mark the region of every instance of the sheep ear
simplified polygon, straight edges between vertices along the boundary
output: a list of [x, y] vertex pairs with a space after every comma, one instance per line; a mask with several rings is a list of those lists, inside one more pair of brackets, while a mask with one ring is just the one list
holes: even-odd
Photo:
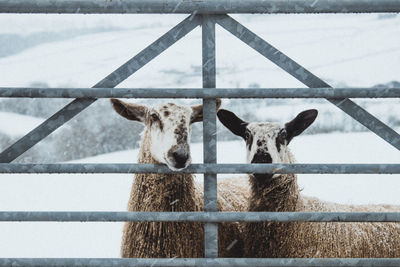
[[314, 109], [310, 109], [302, 112], [297, 115], [293, 120], [285, 124], [286, 134], [286, 139], [288, 143], [296, 136], [300, 135], [303, 131], [309, 127], [315, 120], [318, 114], [318, 111]]
[[130, 103], [127, 103], [118, 99], [110, 99], [112, 106], [117, 113], [127, 119], [132, 120], [139, 121], [144, 123], [146, 119], [146, 116], [148, 109], [146, 106]]
[[[192, 108], [191, 123], [203, 121], [203, 105], [196, 105], [198, 106], [194, 106], [190, 107]], [[216, 99], [216, 110], [218, 111], [221, 105], [221, 99], [217, 98], [219, 99]]]
[[232, 112], [224, 109], [220, 109], [217, 113], [218, 118], [223, 125], [236, 135], [241, 136], [242, 138], [246, 138], [245, 137], [246, 126], [249, 124], [238, 117]]

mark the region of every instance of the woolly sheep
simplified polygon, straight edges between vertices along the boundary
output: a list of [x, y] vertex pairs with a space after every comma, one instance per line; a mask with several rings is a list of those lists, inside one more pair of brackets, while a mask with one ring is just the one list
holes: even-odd
[[[347, 223], [329, 222], [317, 223], [295, 222], [285, 223], [269, 222], [249, 223], [241, 224], [244, 230], [245, 240], [245, 257], [276, 257], [281, 258], [316, 257], [400, 257], [400, 223]], [[243, 138], [246, 143], [248, 163], [295, 163], [294, 158], [287, 146], [294, 137], [300, 134], [314, 122], [318, 112], [314, 110], [307, 110], [298, 114], [296, 118], [282, 126], [277, 123], [264, 122], [258, 123], [248, 123], [239, 118], [232, 112], [222, 109], [218, 111], [218, 119], [233, 133]], [[341, 211], [352, 212], [356, 211], [381, 212], [399, 211], [400, 207], [384, 205], [352, 206], [323, 202], [317, 199], [301, 195], [297, 182], [297, 176], [293, 174], [249, 174], [250, 192], [248, 211], [293, 212], [297, 211], [330, 212]]]
[[[146, 127], [143, 134], [138, 159], [138, 163], [145, 163], [166, 164], [171, 170], [180, 170], [187, 167], [191, 163], [190, 150], [190, 127], [192, 123], [202, 121], [202, 105], [189, 107], [176, 105], [172, 103], [165, 104], [150, 108], [142, 105], [127, 103], [117, 99], [111, 99], [112, 105], [116, 112], [127, 119], [142, 122]], [[154, 258], [163, 257], [204, 257], [204, 223], [163, 222], [126, 222], [124, 226], [121, 250], [121, 257]], [[195, 182], [192, 174], [174, 173], [176, 174], [136, 174], [132, 188], [128, 205], [128, 211], [204, 211], [202, 189]], [[243, 254], [243, 245], [240, 235], [238, 224], [232, 223], [219, 224], [219, 257], [237, 257]], [[220, 187], [220, 196], [218, 204], [220, 210], [229, 211], [239, 211], [245, 208], [239, 204], [246, 200], [236, 201], [242, 197], [238, 194], [229, 200], [230, 191], [237, 192], [241, 190], [228, 189], [225, 193]]]

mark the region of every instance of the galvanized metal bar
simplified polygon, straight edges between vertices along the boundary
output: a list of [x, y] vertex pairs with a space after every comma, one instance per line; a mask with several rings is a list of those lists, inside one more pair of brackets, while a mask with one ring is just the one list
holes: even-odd
[[[116, 86], [131, 75], [175, 43], [200, 24], [200, 18], [197, 16], [190, 16], [184, 20], [169, 31], [135, 56], [109, 75], [94, 86], [94, 88], [111, 88]], [[25, 152], [75, 116], [96, 101], [96, 99], [76, 99], [74, 100], [36, 128], [23, 137], [0, 154], [0, 162], [10, 162], [14, 160]]]
[[99, 266], [97, 267], [110, 266], [161, 266], [241, 266], [245, 267], [252, 266], [287, 266], [291, 267], [298, 266], [383, 266], [400, 266], [400, 258], [171, 258], [167, 259], [153, 258], [66, 258], [0, 258], [0, 266], [25, 266], [29, 267], [36, 266], [41, 266], [45, 267], [54, 266]]
[[[295, 78], [311, 88], [331, 88], [331, 86], [316, 76], [283, 53], [261, 38], [238, 22], [229, 16], [225, 15], [219, 15], [217, 18], [217, 23], [225, 29], [244, 42], [287, 72]], [[395, 131], [349, 99], [332, 99], [328, 98], [327, 100], [335, 105], [370, 130], [379, 136], [387, 142], [399, 150], [400, 150], [400, 135]]]
[[55, 212], [51, 211], [35, 211], [31, 212], [19, 211], [2, 211], [0, 214], [0, 221], [4, 222], [8, 221], [23, 222], [110, 222], [122, 222], [126, 221], [141, 222], [202, 222], [207, 223], [230, 222], [262, 222], [266, 221], [273, 222], [400, 222], [400, 212], [121, 212], [81, 212], [59, 211]]
[[92, 267], [96, 266], [101, 267], [118, 266], [152, 266], [156, 267], [160, 266], [241, 266], [245, 267], [252, 266], [287, 266], [291, 267], [298, 266], [361, 266], [400, 266], [400, 258], [171, 258], [167, 259], [153, 258], [64, 258], [0, 258], [0, 266], [25, 266], [29, 267], [38, 266], [42, 267], [59, 266], [87, 266]]
[[[202, 66], [203, 88], [215, 88], [216, 84], [215, 31], [215, 22], [211, 16], [207, 15], [203, 15], [202, 28]], [[216, 147], [216, 99], [203, 99], [203, 153], [204, 163], [216, 163], [217, 154]], [[204, 177], [204, 211], [215, 212], [218, 212], [217, 197], [217, 174], [205, 172]], [[205, 258], [214, 258], [218, 257], [218, 223], [206, 223], [204, 227]]]
[[165, 88], [65, 88], [31, 88], [25, 87], [11, 88], [0, 87], [0, 97], [49, 98], [201, 98], [205, 99], [222, 98], [328, 98], [332, 99], [353, 98], [400, 98], [400, 88], [218, 88], [218, 90], [210, 89], [176, 88], [177, 89]]
[[59, 0], [55, 1], [47, 0], [0, 0], [0, 13], [97, 13], [117, 13], [121, 14], [130, 13], [182, 13], [215, 14], [238, 13], [347, 13], [396, 12], [400, 12], [400, 5], [399, 1], [393, 0], [381, 0], [377, 1], [369, 0], [293, 0], [289, 1], [275, 0], [248, 0], [244, 1], [238, 0], [221, 0], [217, 1], [209, 0], [187, 0], [183, 1], [179, 0], [145, 0], [147, 1], [136, 0], [102, 1], [94, 0]]
[[[248, 173], [274, 173], [281, 174], [288, 173], [311, 174], [400, 174], [400, 164], [224, 164], [206, 163], [204, 164], [192, 164], [186, 168], [178, 172], [181, 173], [195, 173], [208, 174], [229, 173], [235, 174]], [[40, 173], [68, 173], [72, 174], [83, 173], [178, 173], [171, 170], [165, 165], [153, 164], [100, 164], [96, 163], [70, 164], [38, 164], [0, 163], [0, 173], [6, 174], [27, 173], [27, 174]]]

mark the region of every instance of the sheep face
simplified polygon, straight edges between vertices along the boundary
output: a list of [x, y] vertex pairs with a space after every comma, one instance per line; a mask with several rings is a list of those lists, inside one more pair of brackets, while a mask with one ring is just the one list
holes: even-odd
[[[130, 120], [135, 120], [144, 123], [151, 138], [149, 143], [150, 147], [150, 152], [152, 156], [157, 162], [165, 164], [172, 170], [179, 170], [185, 168], [191, 163], [190, 146], [191, 123], [202, 121], [202, 105], [194, 106], [182, 106], [170, 103], [159, 105], [151, 108], [146, 106], [131, 103], [127, 103], [117, 99], [111, 99], [112, 106], [118, 114]], [[218, 101], [218, 108], [221, 102]]]
[[191, 107], [182, 106], [178, 106], [169, 102], [168, 104], [158, 106], [150, 109], [149, 112], [149, 118], [147, 122], [147, 126], [150, 131], [151, 137], [151, 145], [150, 147], [152, 156], [159, 162], [167, 164], [172, 170], [177, 170], [185, 168], [191, 163], [190, 148], [189, 144], [191, 131], [190, 124], [190, 118], [192, 111]]
[[281, 142], [277, 140], [285, 140], [281, 138], [285, 132], [284, 128], [280, 124], [276, 123], [270, 123], [268, 122], [264, 123], [254, 122], [252, 123], [248, 123], [245, 130], [245, 137], [247, 152], [247, 163], [282, 163], [286, 161], [286, 154], [287, 142]]
[[233, 113], [227, 110], [222, 109], [218, 111], [218, 117], [222, 124], [228, 128], [233, 133], [241, 137], [245, 140], [247, 149], [247, 163], [289, 163], [289, 155], [287, 152], [287, 146], [294, 137], [300, 134], [313, 123], [317, 115], [317, 110], [306, 110], [297, 115], [297, 117], [283, 126], [277, 123], [267, 122], [246, 122], [239, 118]]

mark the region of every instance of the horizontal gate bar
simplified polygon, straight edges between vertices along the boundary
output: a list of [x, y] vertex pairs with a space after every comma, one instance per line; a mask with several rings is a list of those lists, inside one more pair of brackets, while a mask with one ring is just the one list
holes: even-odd
[[0, 266], [25, 266], [29, 267], [36, 266], [41, 266], [45, 267], [54, 266], [97, 266], [101, 267], [106, 266], [150, 266], [154, 267], [159, 266], [241, 266], [245, 267], [252, 266], [305, 266], [361, 266], [400, 266], [400, 258], [0, 258]]
[[231, 98], [340, 98], [400, 98], [400, 88], [305, 88], [229, 88], [207, 89], [180, 88], [175, 89], [165, 88], [73, 88], [30, 88], [20, 87], [18, 88], [0, 87], [0, 97], [14, 97], [37, 98], [132, 98]]
[[110, 1], [88, 0], [59, 0], [55, 1], [49, 0], [0, 0], [0, 13], [108, 13], [182, 13], [213, 14], [240, 13], [328, 13], [393, 12], [400, 12], [400, 2], [396, 0], [307, 0], [293, 0], [289, 1], [277, 0], [248, 0], [244, 1], [240, 0], [183, 0], [126, 0]]
[[[183, 173], [208, 173], [212, 174], [225, 173], [276, 173], [281, 174], [286, 173], [319, 174], [400, 174], [400, 164], [220, 164], [206, 163], [204, 164], [192, 164], [186, 168], [178, 172]], [[170, 169], [166, 165], [156, 164], [99, 164], [95, 163], [71, 164], [30, 164], [8, 163], [0, 163], [0, 173], [178, 173]]]
[[36, 211], [32, 212], [14, 211], [2, 211], [0, 214], [0, 221], [37, 222], [122, 222], [126, 221], [141, 222], [203, 222], [208, 223], [223, 222], [262, 222], [266, 221], [275, 222], [400, 222], [400, 212], [121, 212], [66, 212], [60, 211], [56, 212], [48, 211]]

